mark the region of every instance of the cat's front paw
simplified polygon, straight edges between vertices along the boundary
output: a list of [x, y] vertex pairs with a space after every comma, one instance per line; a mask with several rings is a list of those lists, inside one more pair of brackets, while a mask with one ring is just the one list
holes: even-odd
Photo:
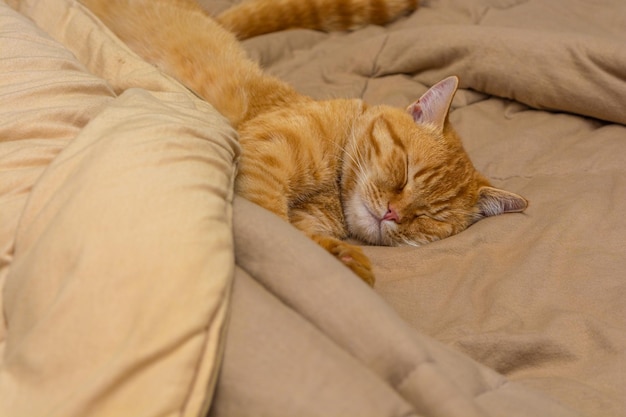
[[372, 267], [370, 261], [360, 248], [350, 245], [346, 245], [346, 247], [342, 246], [338, 247], [338, 252], [335, 256], [355, 273], [370, 286], [374, 287], [375, 281], [375, 277], [372, 271]]
[[329, 237], [316, 236], [314, 239], [323, 247], [332, 254], [355, 273], [370, 286], [374, 286], [375, 282], [375, 277], [372, 271], [372, 266], [369, 259], [358, 246], [352, 245], [337, 239]]

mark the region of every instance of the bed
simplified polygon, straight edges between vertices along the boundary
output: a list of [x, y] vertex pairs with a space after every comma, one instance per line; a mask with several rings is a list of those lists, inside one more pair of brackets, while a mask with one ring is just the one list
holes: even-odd
[[[247, 39], [243, 47], [267, 70], [314, 98], [359, 97], [370, 103], [406, 106], [439, 80], [453, 74], [461, 78], [450, 116], [477, 168], [496, 185], [524, 195], [531, 202], [526, 212], [484, 219], [458, 235], [417, 248], [363, 247], [373, 262], [377, 281], [373, 290], [291, 226], [232, 192], [240, 150], [236, 133], [211, 106], [131, 52], [77, 1], [0, 1], [0, 284], [3, 319], [0, 323], [0, 416], [626, 416], [626, 19], [624, 1], [424, 0], [416, 12], [384, 27], [371, 25], [345, 34], [296, 29]], [[208, 13], [219, 14], [237, 1], [201, 0]]]

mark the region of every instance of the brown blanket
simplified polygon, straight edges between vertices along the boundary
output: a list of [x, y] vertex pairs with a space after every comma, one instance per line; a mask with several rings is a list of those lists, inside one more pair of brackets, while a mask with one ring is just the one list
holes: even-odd
[[[626, 238], [626, 47], [626, 2], [613, 0], [603, 3], [526, 0], [425, 0], [414, 14], [386, 27], [369, 26], [350, 33], [328, 34], [301, 29], [246, 40], [244, 46], [267, 70], [316, 98], [361, 97], [369, 102], [406, 106], [438, 80], [453, 74], [461, 78], [451, 117], [478, 169], [497, 185], [525, 195], [531, 202], [527, 212], [485, 219], [457, 236], [418, 248], [364, 247], [374, 263], [378, 281], [374, 291], [291, 226], [257, 206], [231, 195], [238, 151], [235, 133], [214, 109], [134, 55], [76, 1], [10, 1], [17, 12], [0, 1], [0, 303], [0, 416], [281, 416], [626, 416]], [[211, 14], [229, 8], [236, 0], [201, 0]]]

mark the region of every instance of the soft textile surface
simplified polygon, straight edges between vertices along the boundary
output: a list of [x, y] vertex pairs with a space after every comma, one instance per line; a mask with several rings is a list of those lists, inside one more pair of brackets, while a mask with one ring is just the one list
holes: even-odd
[[127, 51], [78, 6], [69, 2], [34, 2], [21, 6], [48, 34], [2, 3], [0, 9], [0, 264], [3, 316], [0, 333], [0, 416], [47, 416], [202, 415], [208, 408], [217, 368], [234, 262], [230, 217], [234, 157], [238, 154], [233, 131], [219, 114]]
[[241, 199], [235, 201], [235, 235], [237, 262], [232, 305], [225, 355], [211, 416], [419, 416], [574, 416], [579, 414], [560, 405], [547, 396], [510, 381], [497, 373], [413, 330], [375, 293], [337, 261], [276, 217]]
[[[245, 41], [246, 50], [269, 70], [315, 98], [362, 97], [369, 102], [406, 106], [437, 80], [456, 73], [462, 80], [451, 117], [477, 167], [497, 185], [522, 194], [532, 202], [526, 213], [489, 218], [454, 237], [419, 248], [365, 247], [374, 262], [378, 281], [374, 291], [295, 229], [261, 208], [231, 195], [238, 151], [235, 133], [211, 107], [135, 56], [75, 1], [24, 1], [17, 12], [0, 3], [0, 275], [3, 321], [0, 330], [0, 415], [13, 416], [202, 416], [210, 408], [211, 416], [626, 416], [625, 338], [626, 202], [626, 4], [619, 0], [598, 4], [580, 1], [451, 0], [425, 1], [416, 13], [385, 28], [370, 26], [345, 35], [299, 30], [272, 34]], [[208, 11], [216, 13], [236, 2], [227, 0], [201, 0]]]

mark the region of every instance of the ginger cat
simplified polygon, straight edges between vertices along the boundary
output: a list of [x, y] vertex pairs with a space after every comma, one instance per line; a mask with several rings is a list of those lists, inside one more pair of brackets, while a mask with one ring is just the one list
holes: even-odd
[[248, 59], [236, 38], [297, 26], [319, 29], [343, 29], [370, 22], [384, 23], [416, 8], [416, 0], [250, 0], [228, 10], [216, 19], [235, 32], [227, 31], [191, 0], [81, 0], [138, 54], [175, 77], [216, 107], [239, 130], [242, 153], [236, 185], [238, 193], [290, 222], [331, 253], [369, 284], [375, 284], [371, 264], [360, 248], [343, 240], [351, 236], [373, 245], [420, 245], [456, 234], [483, 217], [525, 210], [528, 201], [516, 194], [494, 188], [473, 166], [458, 137], [448, 122], [448, 112], [458, 84], [457, 77], [449, 77], [435, 85], [406, 109], [369, 105], [358, 99], [314, 100], [300, 94], [284, 82], [264, 74], [257, 64]]

